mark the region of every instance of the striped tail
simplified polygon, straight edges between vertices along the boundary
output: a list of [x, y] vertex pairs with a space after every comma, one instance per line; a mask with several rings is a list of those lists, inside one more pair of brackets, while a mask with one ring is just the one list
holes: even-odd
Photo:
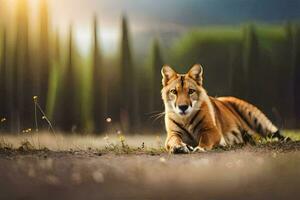
[[250, 128], [259, 134], [264, 137], [278, 138], [281, 141], [286, 140], [290, 140], [290, 139], [283, 136], [281, 134], [279, 130], [265, 115], [265, 114], [256, 107], [242, 100], [238, 99], [234, 97], [220, 97], [219, 100], [225, 102], [229, 103], [240, 116], [248, 125]]

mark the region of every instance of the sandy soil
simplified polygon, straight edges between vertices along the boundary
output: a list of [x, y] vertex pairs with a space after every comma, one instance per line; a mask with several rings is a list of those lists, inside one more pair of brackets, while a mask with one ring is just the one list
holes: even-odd
[[261, 145], [256, 147], [248, 146], [226, 150], [217, 150], [210, 152], [185, 155], [170, 155], [166, 153], [158, 153], [154, 154], [147, 152], [117, 153], [94, 150], [62, 151], [11, 149], [0, 149], [0, 199], [299, 199], [300, 195], [300, 142], [281, 144], [277, 143]]

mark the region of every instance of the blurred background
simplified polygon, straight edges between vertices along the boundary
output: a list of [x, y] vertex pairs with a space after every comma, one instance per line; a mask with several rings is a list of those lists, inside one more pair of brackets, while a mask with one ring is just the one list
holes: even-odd
[[210, 96], [235, 96], [246, 100], [258, 106], [282, 129], [300, 129], [300, 0], [184, 0], [166, 0], [162, 1], [142, 0], [0, 0], [0, 128], [2, 132], [16, 133], [48, 128], [49, 120], [56, 131], [86, 133], [102, 133], [108, 130], [122, 131], [127, 134], [163, 132], [163, 104], [160, 96], [161, 84], [160, 70], [163, 64], [169, 64], [181, 73], [185, 73], [194, 63], [201, 63], [204, 67], [204, 85]]

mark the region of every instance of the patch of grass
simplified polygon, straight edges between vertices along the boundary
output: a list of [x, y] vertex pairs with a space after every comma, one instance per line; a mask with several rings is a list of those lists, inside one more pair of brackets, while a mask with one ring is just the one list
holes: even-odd
[[142, 154], [155, 155], [159, 155], [163, 153], [166, 153], [165, 149], [161, 148], [156, 148], [148, 147], [150, 148], [144, 147], [145, 148], [139, 147], [131, 147], [127, 145], [126, 146], [120, 145], [111, 144], [110, 146], [107, 146], [103, 149], [99, 149], [98, 151], [102, 153], [113, 153], [118, 155], [125, 154]]
[[124, 135], [120, 134], [119, 133], [118, 140], [119, 138], [119, 142], [118, 144], [110, 143], [107, 140], [107, 143], [104, 148], [99, 150], [103, 153], [128, 154], [144, 154], [155, 155], [159, 155], [166, 152], [164, 148], [163, 148], [159, 142], [158, 147], [158, 148], [149, 147], [145, 146], [145, 144], [143, 141], [141, 145], [137, 147], [130, 147], [126, 141], [126, 137]]
[[[47, 134], [42, 134], [38, 136], [37, 134], [31, 135], [26, 134], [15, 136], [8, 135], [0, 137], [0, 150], [6, 152], [8, 151], [26, 153], [31, 153], [43, 151], [44, 152], [66, 152], [83, 154], [88, 153], [99, 155], [105, 154], [128, 155], [126, 154], [134, 155], [138, 155], [142, 154], [147, 155], [159, 155], [167, 153], [162, 144], [163, 139], [158, 136], [130, 136], [126, 137], [120, 133], [117, 137], [113, 136], [109, 137], [109, 136], [102, 137], [96, 136], [74, 136], [58, 135], [58, 138], [49, 133]], [[245, 148], [249, 148], [253, 151], [264, 149], [269, 150], [287, 151], [296, 150], [300, 150], [300, 141], [299, 143], [300, 136], [298, 132], [294, 131], [283, 131], [284, 135], [293, 139], [293, 142], [281, 142], [271, 139], [257, 140], [254, 145], [248, 144], [220, 147], [215, 148], [212, 152], [220, 152], [236, 150]], [[60, 143], [60, 148], [56, 148], [57, 138]], [[39, 136], [39, 143], [35, 142]]]
[[0, 140], [0, 149], [13, 149], [13, 145], [12, 144], [8, 142], [2, 137]]
[[296, 130], [285, 130], [284, 132], [283, 130], [283, 135], [290, 138], [294, 141], [300, 141], [300, 132]]
[[33, 145], [31, 144], [29, 140], [24, 140], [23, 142], [22, 140], [20, 147], [19, 146], [18, 150], [23, 151], [28, 151], [37, 150], [37, 148]]

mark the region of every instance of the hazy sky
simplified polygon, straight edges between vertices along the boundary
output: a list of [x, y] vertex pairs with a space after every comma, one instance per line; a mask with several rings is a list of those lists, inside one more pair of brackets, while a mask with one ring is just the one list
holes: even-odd
[[139, 33], [147, 33], [150, 31], [154, 34], [157, 32], [181, 32], [187, 29], [185, 25], [172, 19], [172, 15], [165, 19], [165, 13], [170, 13], [171, 11], [165, 11], [166, 8], [172, 6], [171, 10], [177, 7], [172, 5], [172, 1], [166, 0], [158, 5], [153, 3], [155, 1], [143, 0], [49, 0], [53, 26], [59, 28], [60, 31], [64, 33], [72, 22], [76, 30], [76, 37], [78, 42], [81, 46], [81, 50], [86, 53], [89, 49], [89, 45], [91, 40], [91, 32], [90, 34], [92, 20], [94, 15], [97, 15], [99, 20], [100, 30], [101, 44], [104, 51], [111, 53], [117, 52], [120, 33], [120, 21], [122, 15], [125, 13], [130, 23], [130, 30], [133, 35]]
[[[76, 31], [76, 37], [82, 44], [90, 41], [90, 33], [93, 15], [97, 15], [99, 19], [100, 30], [104, 48], [114, 48], [117, 46], [112, 42], [116, 42], [120, 29], [120, 19], [122, 14], [126, 14], [130, 23], [130, 29], [133, 34], [142, 33], [155, 35], [157, 33], [180, 33], [194, 26], [211, 25], [237, 24], [256, 21], [263, 23], [282, 23], [291, 20], [300, 20], [300, 0], [48, 0], [50, 8], [51, 23], [53, 24], [54, 29], [58, 29], [62, 32], [66, 32], [71, 22], [74, 26]], [[13, 10], [16, 0], [0, 0], [0, 6], [5, 3]], [[28, 0], [32, 7], [37, 7], [39, 0]]]
[[[190, 27], [208, 24], [238, 24], [253, 21], [257, 21], [263, 23], [281, 23], [290, 20], [295, 20], [300, 19], [300, 0], [49, 0], [51, 8], [52, 22], [55, 27], [59, 27], [61, 31], [65, 30], [71, 22], [75, 25], [77, 33], [77, 39], [83, 43], [90, 42], [90, 32], [91, 20], [94, 14], [98, 16], [104, 48], [109, 48], [112, 52], [116, 47], [115, 42], [118, 37], [120, 24], [120, 18], [122, 14], [126, 14], [130, 22], [131, 31], [135, 33], [140, 32], [180, 32], [185, 30]], [[39, 0], [30, 0], [34, 2]]]
[[120, 20], [122, 15], [124, 14], [128, 17], [130, 24], [130, 29], [132, 33], [154, 31], [179, 32], [185, 30], [186, 26], [173, 20], [164, 19], [164, 12], [170, 12], [162, 9], [172, 5], [171, 0], [165, 0], [169, 4], [162, 3], [165, 5], [157, 5], [152, 2], [154, 1], [144, 0], [68, 0], [50, 0], [50, 5], [53, 25], [58, 28], [63, 32], [65, 32], [70, 23], [74, 24], [77, 33], [76, 37], [80, 44], [86, 44], [82, 46], [84, 51], [89, 49], [86, 48], [91, 40], [90, 30], [93, 16], [97, 15], [99, 19], [100, 31], [100, 35], [104, 50], [108, 50], [113, 53], [117, 50], [117, 45], [120, 29]]
[[121, 13], [126, 13], [130, 18], [136, 29], [145, 29], [149, 28], [149, 24], [161, 28], [161, 25], [170, 25], [174, 28], [179, 28], [182, 26], [186, 26], [202, 24], [230, 24], [248, 21], [277, 22], [288, 20], [299, 19], [300, 15], [300, 0], [48, 0], [51, 4], [55, 20], [63, 24], [68, 23], [72, 21], [79, 24], [84, 25], [88, 23], [95, 12], [100, 17], [103, 24], [113, 24], [117, 23]]

